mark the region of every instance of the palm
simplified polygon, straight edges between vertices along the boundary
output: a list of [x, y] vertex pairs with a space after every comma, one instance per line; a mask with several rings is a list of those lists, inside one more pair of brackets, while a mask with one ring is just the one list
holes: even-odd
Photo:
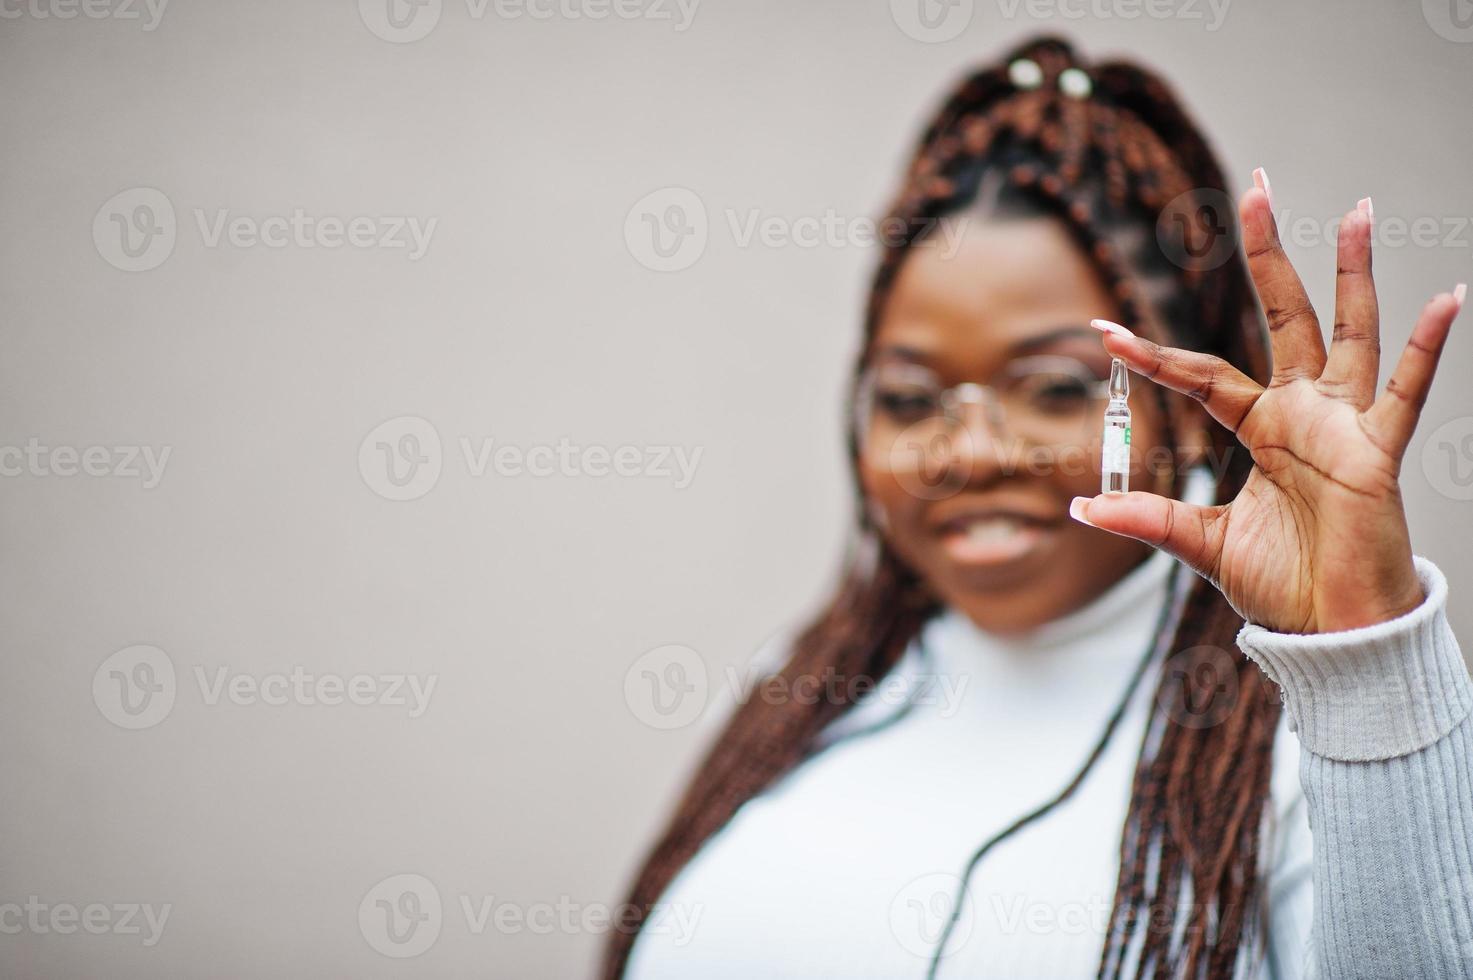
[[1102, 528], [1142, 539], [1173, 553], [1211, 579], [1245, 619], [1282, 631], [1319, 632], [1368, 625], [1407, 612], [1421, 601], [1396, 477], [1461, 297], [1439, 296], [1427, 305], [1384, 393], [1376, 399], [1379, 322], [1370, 269], [1370, 211], [1355, 211], [1342, 222], [1334, 341], [1328, 353], [1303, 288], [1280, 248], [1263, 191], [1250, 191], [1243, 199], [1242, 218], [1252, 274], [1272, 329], [1274, 376], [1266, 389], [1216, 357], [1163, 347], [1130, 336], [1107, 335], [1106, 347], [1137, 371], [1201, 400], [1208, 413], [1235, 432], [1255, 463], [1239, 495], [1228, 505], [1200, 508], [1144, 493], [1094, 498], [1088, 506], [1087, 520]]
[[1396, 482], [1396, 462], [1370, 442], [1360, 426], [1356, 409], [1302, 381], [1265, 391], [1238, 432], [1256, 462], [1240, 495], [1223, 511], [1221, 548], [1216, 581], [1236, 610], [1251, 622], [1274, 623], [1297, 632], [1307, 632], [1334, 610], [1316, 609], [1316, 595], [1359, 597], [1362, 571], [1374, 557], [1354, 529], [1396, 523], [1400, 518], [1400, 499]]

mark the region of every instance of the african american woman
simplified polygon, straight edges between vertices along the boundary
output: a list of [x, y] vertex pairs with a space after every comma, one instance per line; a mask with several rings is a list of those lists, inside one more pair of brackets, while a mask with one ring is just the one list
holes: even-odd
[[[1204, 137], [1160, 78], [1127, 62], [1086, 64], [1065, 43], [1045, 37], [964, 80], [926, 128], [890, 216], [905, 240], [886, 242], [873, 284], [852, 394], [851, 453], [859, 496], [856, 536], [836, 592], [809, 625], [784, 642], [761, 692], [741, 700], [636, 878], [630, 901], [642, 917], [611, 933], [605, 978], [1202, 977], [1473, 977], [1473, 684], [1445, 617], [1446, 581], [1411, 545], [1397, 476], [1465, 286], [1429, 300], [1379, 394], [1379, 312], [1371, 272], [1372, 202], [1363, 200], [1340, 222], [1333, 335], [1330, 344], [1278, 239], [1269, 176], [1257, 170], [1233, 217], [1221, 207], [1228, 184]], [[1130, 492], [1101, 494], [1101, 430], [1114, 358], [1131, 369]], [[699, 927], [688, 937], [651, 926], [657, 904], [700, 909]], [[806, 678], [826, 696], [791, 697]]]

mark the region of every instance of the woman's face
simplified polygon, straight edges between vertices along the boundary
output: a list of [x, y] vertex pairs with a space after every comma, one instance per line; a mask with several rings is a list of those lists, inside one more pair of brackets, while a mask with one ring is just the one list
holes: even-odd
[[[1041, 625], [1090, 601], [1146, 557], [1148, 546], [1077, 523], [1067, 514], [1071, 498], [1100, 492], [1100, 449], [1104, 404], [1097, 384], [1086, 400], [1066, 369], [1082, 368], [1090, 382], [1108, 379], [1111, 360], [1088, 322], [1095, 317], [1118, 318], [1118, 306], [1061, 221], [1041, 218], [1003, 222], [967, 220], [956, 243], [940, 238], [913, 248], [902, 264], [877, 329], [868, 363], [877, 396], [861, 438], [860, 477], [869, 505], [893, 549], [924, 578], [936, 596], [988, 631], [1013, 634]], [[1169, 492], [1170, 466], [1154, 466], [1164, 485], [1155, 486], [1142, 461], [1163, 459], [1168, 441], [1161, 410], [1144, 381], [1132, 378], [1132, 488]], [[1001, 392], [1001, 416], [965, 399], [952, 403], [952, 424], [926, 416], [924, 401], [907, 396], [930, 379], [944, 388], [972, 381]]]

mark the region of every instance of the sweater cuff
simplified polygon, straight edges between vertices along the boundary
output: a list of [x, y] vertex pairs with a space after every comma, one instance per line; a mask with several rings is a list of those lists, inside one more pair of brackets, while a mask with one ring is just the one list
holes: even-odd
[[1348, 631], [1318, 634], [1281, 634], [1250, 623], [1236, 637], [1240, 649], [1280, 687], [1291, 730], [1296, 730], [1303, 746], [1316, 755], [1340, 761], [1382, 760], [1408, 755], [1441, 739], [1473, 711], [1473, 683], [1445, 615], [1447, 583], [1439, 569], [1425, 558], [1414, 557], [1415, 567], [1428, 598], [1418, 608], [1396, 619]]

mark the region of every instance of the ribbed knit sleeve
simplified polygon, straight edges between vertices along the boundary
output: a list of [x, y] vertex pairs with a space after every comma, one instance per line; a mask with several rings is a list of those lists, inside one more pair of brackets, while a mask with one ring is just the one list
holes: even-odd
[[1290, 723], [1301, 741], [1300, 775], [1313, 836], [1314, 958], [1316, 975], [1323, 978], [1473, 978], [1473, 683], [1445, 616], [1448, 586], [1435, 565], [1418, 557], [1415, 564], [1428, 598], [1419, 608], [1395, 620], [1350, 632], [1310, 635], [1278, 634], [1250, 624], [1239, 633], [1238, 644], [1281, 689]]

